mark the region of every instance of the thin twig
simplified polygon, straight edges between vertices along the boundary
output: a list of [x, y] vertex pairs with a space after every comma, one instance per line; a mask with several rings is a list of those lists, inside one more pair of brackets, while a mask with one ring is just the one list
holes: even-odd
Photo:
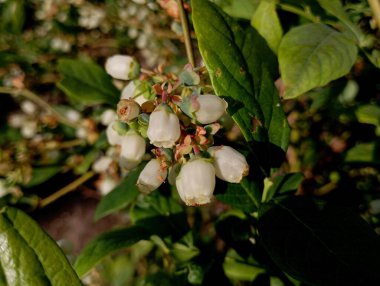
[[195, 67], [195, 63], [191, 38], [190, 33], [189, 24], [186, 12], [185, 12], [182, 0], [177, 0], [180, 14], [181, 22], [185, 43], [186, 51], [189, 62], [193, 67]]
[[316, 23], [320, 22], [320, 18], [317, 16], [316, 16], [309, 12], [307, 12], [294, 6], [286, 4], [279, 3], [278, 6], [281, 10], [293, 13], [298, 15], [315, 23]]
[[368, 0], [368, 2], [370, 6], [373, 13], [373, 17], [376, 23], [377, 28], [379, 28], [380, 30], [380, 1], [378, 0]]
[[45, 101], [40, 97], [34, 93], [26, 89], [19, 89], [4, 87], [0, 87], [0, 93], [7, 94], [17, 97], [21, 96], [27, 98], [32, 101], [39, 106], [55, 116], [60, 123], [67, 125], [73, 128], [77, 128], [77, 126], [73, 123], [63, 116], [48, 103]]
[[64, 187], [46, 198], [42, 199], [39, 204], [39, 208], [43, 208], [65, 195], [76, 190], [77, 188], [85, 182], [92, 178], [96, 173], [91, 171], [86, 173], [74, 181]]

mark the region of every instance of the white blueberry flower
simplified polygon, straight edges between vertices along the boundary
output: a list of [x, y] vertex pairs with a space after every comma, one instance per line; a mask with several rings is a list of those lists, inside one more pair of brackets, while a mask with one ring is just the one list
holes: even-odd
[[21, 134], [24, 138], [29, 139], [33, 138], [37, 133], [38, 125], [37, 127], [37, 122], [33, 121], [26, 121], [21, 127]]
[[142, 193], [147, 193], [147, 194], [157, 189], [165, 180], [167, 176], [167, 170], [161, 167], [160, 162], [156, 159], [151, 159], [144, 168], [140, 174], [138, 179], [137, 181], [137, 185], [139, 189]]
[[146, 145], [144, 138], [136, 133], [132, 132], [122, 136], [120, 159], [119, 163], [121, 167], [129, 170], [137, 167], [142, 160], [145, 153]]
[[123, 122], [127, 123], [136, 118], [137, 118], [140, 113], [140, 106], [132, 99], [121, 99], [117, 105], [117, 114], [120, 121]]
[[14, 113], [9, 116], [8, 121], [9, 125], [13, 128], [18, 128], [22, 127], [22, 126], [27, 120], [27, 116], [25, 114], [21, 113]]
[[140, 67], [136, 60], [130, 56], [124, 55], [115, 55], [107, 59], [105, 66], [106, 72], [114, 78], [116, 79], [125, 80], [129, 80], [137, 77], [139, 73], [139, 69]]
[[66, 118], [70, 121], [74, 123], [80, 122], [79, 121], [81, 118], [81, 114], [77, 111], [73, 109], [70, 109], [65, 112], [65, 114]]
[[167, 104], [161, 104], [155, 108], [155, 109], [150, 115], [147, 133], [150, 143], [157, 147], [170, 148], [174, 146], [176, 142], [180, 137], [180, 125], [179, 120], [177, 116], [171, 109]]
[[216, 95], [210, 94], [205, 94], [197, 96], [197, 100], [199, 105], [198, 111], [195, 111], [195, 116], [198, 122], [202, 124], [207, 124], [212, 123], [218, 120], [225, 112], [228, 106], [225, 100]]
[[98, 189], [102, 196], [104, 196], [108, 194], [110, 192], [117, 186], [117, 182], [113, 177], [109, 176], [105, 176], [101, 181], [99, 185], [98, 184]]
[[132, 81], [126, 85], [122, 91], [121, 98], [119, 99], [130, 99], [132, 98], [140, 105], [148, 101], [143, 95], [141, 95], [135, 96], [136, 86], [136, 84]]
[[114, 120], [116, 121], [112, 121], [111, 124], [109, 124], [106, 130], [106, 133], [108, 141], [111, 146], [118, 145], [120, 145], [123, 139], [123, 136], [119, 135], [119, 134], [113, 127], [113, 125], [118, 121]]
[[35, 115], [37, 111], [37, 106], [32, 102], [28, 100], [24, 100], [26, 101], [21, 102], [20, 107], [23, 112], [29, 115]]
[[112, 162], [113, 161], [111, 157], [105, 156], [103, 156], [99, 158], [93, 163], [92, 168], [94, 172], [101, 173], [106, 172]]
[[181, 169], [179, 174], [176, 179], [176, 185], [179, 195], [186, 205], [193, 206], [201, 205], [209, 203], [212, 197], [215, 186], [215, 171], [213, 165], [205, 159], [199, 158], [184, 164]]
[[249, 170], [249, 166], [244, 156], [240, 153], [231, 147], [227, 146], [213, 146], [208, 149], [208, 151], [214, 160], [213, 163], [215, 170], [216, 175], [218, 178], [231, 183], [239, 183], [244, 176], [248, 175]]
[[107, 126], [117, 119], [117, 115], [115, 111], [112, 109], [107, 109], [102, 113], [100, 117], [100, 121], [102, 125]]

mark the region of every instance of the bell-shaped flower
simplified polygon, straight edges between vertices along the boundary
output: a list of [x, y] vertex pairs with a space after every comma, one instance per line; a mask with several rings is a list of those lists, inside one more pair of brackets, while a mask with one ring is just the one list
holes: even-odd
[[127, 55], [115, 55], [109, 58], [108, 58], [105, 64], [105, 68], [107, 73], [113, 77], [113, 78], [123, 80], [128, 80], [136, 78], [138, 76], [140, 67], [136, 60], [132, 57]]
[[111, 146], [118, 145], [120, 145], [123, 139], [123, 135], [122, 137], [113, 127], [113, 125], [118, 121], [114, 120], [108, 126], [106, 130], [106, 134], [108, 141]]
[[157, 159], [153, 159], [149, 161], [140, 174], [137, 181], [137, 186], [142, 193], [146, 193], [147, 194], [157, 189], [165, 180], [167, 176], [167, 171], [166, 169], [161, 167], [160, 163]]
[[149, 100], [142, 95], [142, 94], [135, 96], [136, 90], [136, 83], [135, 85], [134, 81], [131, 81], [123, 88], [120, 99], [131, 99], [133, 98], [140, 106], [144, 103], [148, 101]]
[[138, 134], [132, 131], [123, 136], [121, 144], [120, 160], [119, 163], [121, 167], [129, 170], [137, 167], [142, 160], [145, 153], [146, 148], [146, 144], [144, 138]]
[[196, 96], [196, 100], [198, 104], [198, 108], [194, 114], [197, 121], [202, 124], [207, 124], [212, 123], [218, 120], [225, 112], [228, 106], [227, 102], [218, 96], [211, 94], [204, 94]]
[[132, 99], [121, 99], [117, 105], [117, 114], [120, 121], [123, 122], [127, 123], [136, 118], [137, 118], [140, 113], [140, 106]]
[[209, 203], [212, 197], [215, 186], [215, 172], [213, 164], [202, 158], [198, 158], [188, 162], [183, 165], [176, 179], [176, 185], [179, 195], [186, 205], [193, 206], [201, 205]]
[[231, 147], [227, 146], [212, 146], [208, 150], [214, 161], [213, 162], [215, 169], [216, 176], [220, 179], [232, 183], [239, 183], [244, 176], [248, 175], [249, 171], [249, 166], [244, 156], [240, 153]]
[[150, 143], [157, 147], [170, 148], [174, 146], [176, 142], [180, 137], [180, 124], [179, 120], [177, 116], [168, 105], [163, 103], [156, 107], [154, 111], [150, 115], [147, 133]]

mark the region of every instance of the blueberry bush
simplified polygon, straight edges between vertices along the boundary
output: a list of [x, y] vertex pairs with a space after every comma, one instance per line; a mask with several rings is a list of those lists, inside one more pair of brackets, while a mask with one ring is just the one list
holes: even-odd
[[[0, 0], [0, 121], [0, 285], [285, 285], [375, 285], [379, 284], [380, 220], [380, 81], [380, 3], [374, 0], [278, 0], [117, 0], [95, 1], [71, 0]], [[31, 217], [58, 203], [63, 197], [74, 191], [89, 192], [98, 199], [93, 220], [99, 221], [111, 216], [122, 218], [118, 227], [101, 232], [76, 254], [52, 239]]]

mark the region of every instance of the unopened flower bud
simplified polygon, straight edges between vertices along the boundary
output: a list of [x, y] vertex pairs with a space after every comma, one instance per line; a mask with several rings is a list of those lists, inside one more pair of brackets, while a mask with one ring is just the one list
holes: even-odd
[[111, 157], [106, 156], [102, 156], [93, 163], [92, 167], [93, 171], [97, 172], [98, 173], [102, 173], [107, 171], [112, 162], [113, 161]]
[[145, 153], [146, 145], [145, 141], [143, 137], [135, 133], [129, 133], [125, 135], [124, 134], [121, 144], [120, 162], [119, 163], [121, 167], [128, 169], [132, 169], [139, 165]]
[[116, 79], [125, 80], [133, 79], [137, 77], [139, 73], [140, 66], [139, 65], [131, 56], [123, 55], [115, 55], [107, 59], [105, 66], [106, 72], [114, 78]]
[[167, 176], [167, 170], [161, 167], [160, 162], [156, 159], [151, 159], [141, 172], [137, 181], [137, 185], [140, 191], [147, 194], [157, 189], [165, 180]]
[[109, 124], [106, 130], [106, 133], [108, 141], [111, 146], [118, 145], [120, 145], [122, 141], [123, 137], [113, 128], [113, 125], [118, 121], [114, 121]]
[[117, 119], [117, 117], [116, 112], [112, 109], [107, 109], [101, 114], [100, 119], [101, 124], [107, 126]]
[[208, 148], [208, 151], [214, 160], [213, 164], [214, 164], [216, 176], [220, 179], [232, 183], [240, 183], [240, 182], [244, 176], [248, 175], [249, 171], [249, 166], [244, 156], [240, 153], [231, 147], [227, 146], [216, 146]]
[[195, 116], [197, 121], [202, 124], [208, 124], [217, 121], [225, 112], [228, 106], [225, 100], [216, 95], [208, 94], [205, 94], [197, 96], [197, 100], [199, 105], [199, 109], [195, 112]]
[[148, 138], [150, 139], [150, 143], [157, 147], [170, 148], [174, 146], [176, 142], [180, 137], [180, 125], [179, 120], [177, 116], [171, 109], [167, 104], [160, 104], [151, 114], [149, 119], [149, 123], [147, 133]]
[[176, 179], [176, 185], [179, 195], [186, 205], [193, 206], [206, 204], [210, 202], [215, 186], [215, 171], [213, 165], [209, 162], [204, 159], [199, 158], [184, 164], [181, 169], [179, 174]]
[[127, 123], [132, 120], [136, 118], [137, 118], [140, 113], [140, 106], [132, 99], [121, 99], [117, 105], [117, 114], [120, 121], [123, 122]]
[[119, 99], [129, 99], [133, 98], [140, 106], [146, 102], [149, 100], [142, 95], [142, 94], [135, 96], [136, 90], [137, 89], [136, 85], [134, 81], [131, 81], [124, 87], [122, 91], [121, 98]]

